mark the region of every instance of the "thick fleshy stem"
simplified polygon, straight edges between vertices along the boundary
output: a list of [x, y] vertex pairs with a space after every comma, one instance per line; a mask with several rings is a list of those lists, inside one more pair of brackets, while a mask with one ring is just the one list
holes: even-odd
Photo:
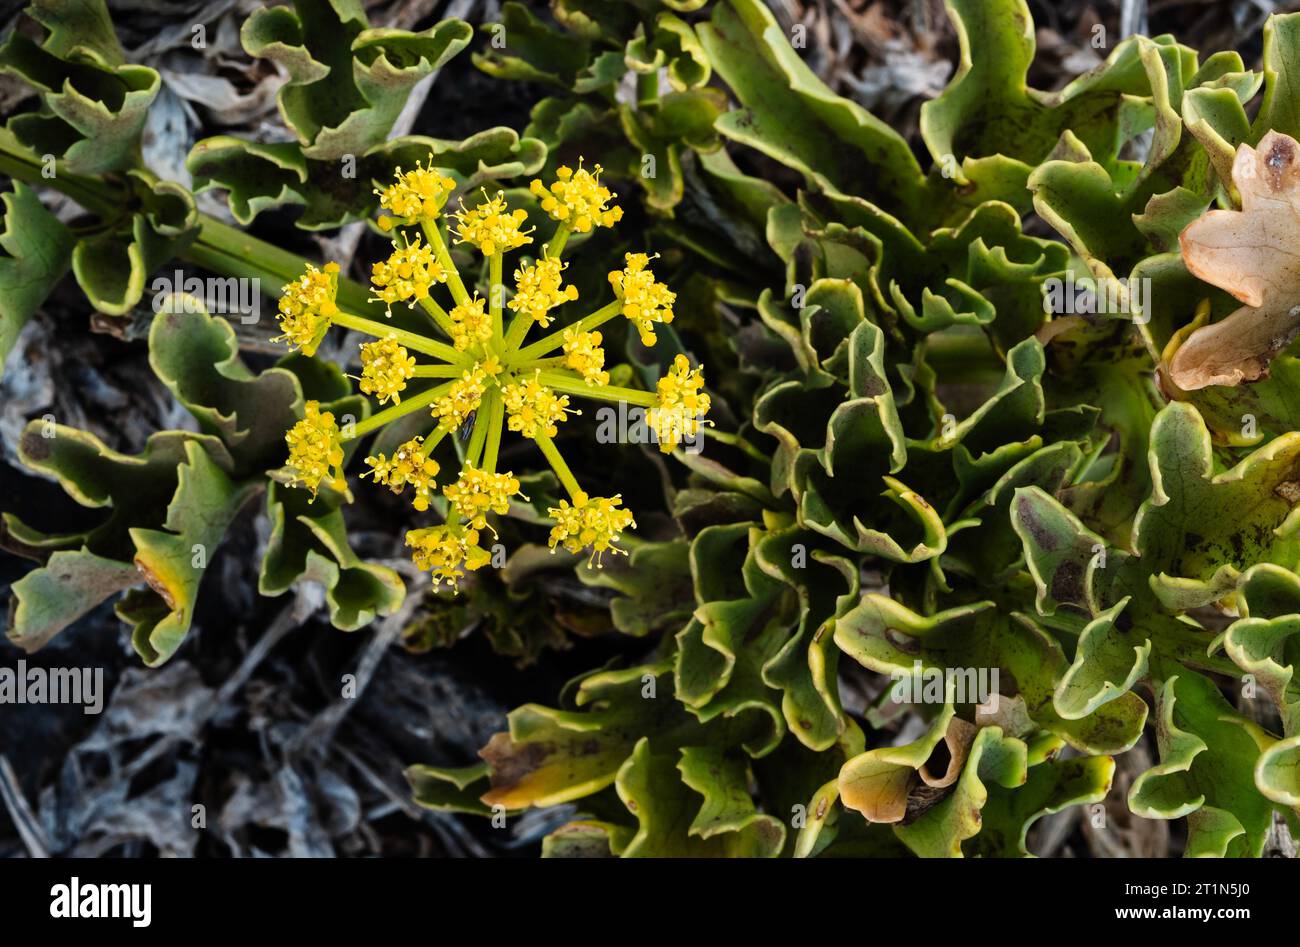
[[555, 371], [541, 371], [537, 379], [542, 383], [554, 389], [568, 394], [613, 402], [625, 402], [645, 407], [652, 407], [658, 405], [658, 396], [653, 393], [631, 388], [612, 386], [590, 385], [580, 377]]
[[519, 350], [509, 362], [512, 366], [538, 358], [563, 345], [565, 332], [570, 329], [580, 332], [589, 331], [599, 326], [620, 314], [623, 301], [616, 299], [570, 326], [565, 327], [544, 337], [537, 342]]
[[544, 248], [544, 255], [549, 258], [560, 258], [572, 233], [572, 226], [566, 221], [562, 221], [558, 225], [554, 235], [551, 240]]
[[579, 494], [583, 492], [578, 482], [561, 456], [553, 441], [545, 433], [538, 432], [533, 438], [545, 456], [561, 482], [570, 495], [571, 499], [576, 500]]
[[445, 361], [464, 366], [469, 364], [469, 358], [452, 347], [420, 335], [353, 314], [340, 311], [330, 317], [331, 324], [355, 330], [374, 337], [382, 339], [391, 337], [408, 349], [439, 358]]
[[488, 473], [495, 473], [503, 429], [505, 425], [505, 413], [499, 394], [488, 418], [489, 426], [482, 461], [479, 467]]
[[466, 464], [470, 466], [478, 466], [485, 443], [493, 414], [503, 411], [500, 401], [499, 389], [492, 387], [484, 395], [476, 413], [475, 421], [465, 455]]
[[453, 322], [447, 311], [431, 297], [427, 296], [419, 300], [419, 304], [436, 326], [442, 330], [448, 338], [453, 338], [452, 328]]
[[447, 284], [455, 302], [459, 305], [463, 304], [469, 299], [469, 295], [444, 241], [436, 220], [424, 220], [422, 224], [422, 229], [439, 262], [447, 274]]
[[421, 378], [460, 378], [465, 370], [464, 365], [438, 364], [431, 365], [416, 365], [412, 377]]
[[493, 341], [502, 339], [504, 334], [502, 310], [504, 303], [504, 287], [502, 278], [503, 264], [503, 254], [499, 252], [489, 256], [489, 313], [492, 321]]
[[377, 413], [355, 425], [350, 435], [342, 437], [345, 442], [365, 435], [391, 422], [429, 405], [447, 393], [455, 381], [436, 386], [418, 394], [406, 398], [400, 403]]

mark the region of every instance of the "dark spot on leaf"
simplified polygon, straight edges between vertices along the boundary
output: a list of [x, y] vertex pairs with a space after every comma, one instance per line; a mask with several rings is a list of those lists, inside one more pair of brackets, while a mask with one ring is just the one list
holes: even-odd
[[1052, 577], [1050, 592], [1052, 598], [1059, 602], [1080, 602], [1084, 599], [1083, 578], [1083, 569], [1077, 561], [1069, 560], [1061, 563]]
[[1295, 158], [1295, 150], [1293, 141], [1285, 136], [1277, 135], [1265, 160], [1268, 182], [1271, 190], [1278, 193], [1286, 188], [1284, 180], [1285, 173]]

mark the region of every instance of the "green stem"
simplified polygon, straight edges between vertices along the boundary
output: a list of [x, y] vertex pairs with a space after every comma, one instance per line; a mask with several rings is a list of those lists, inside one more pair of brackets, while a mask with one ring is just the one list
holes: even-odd
[[504, 299], [504, 288], [502, 276], [503, 266], [503, 254], [499, 252], [492, 255], [489, 259], [489, 311], [492, 322], [493, 340], [498, 340], [502, 338], [504, 333], [502, 311]]
[[589, 331], [617, 316], [621, 312], [622, 302], [616, 299], [575, 323], [548, 335], [531, 345], [519, 350], [511, 360], [511, 365], [517, 365], [544, 355], [563, 345], [565, 331], [571, 329], [580, 332]]
[[653, 393], [627, 387], [588, 385], [586, 381], [575, 375], [568, 375], [553, 371], [541, 371], [539, 377], [540, 382], [558, 391], [583, 397], [613, 402], [621, 401], [645, 407], [655, 407], [658, 403], [658, 397]]
[[499, 450], [505, 419], [505, 412], [498, 395], [492, 406], [492, 413], [489, 418], [489, 426], [483, 461], [480, 467], [488, 473], [495, 473]]
[[466, 466], [478, 466], [482, 451], [485, 444], [493, 413], [500, 408], [497, 402], [499, 395], [499, 389], [491, 388], [485, 394], [478, 408], [470, 440], [466, 449]]
[[420, 306], [430, 318], [432, 322], [446, 334], [448, 338], [453, 338], [452, 327], [453, 322], [445, 309], [430, 297], [427, 296], [419, 300]]
[[346, 437], [342, 440], [351, 440], [362, 436], [408, 414], [427, 406], [447, 393], [455, 382], [448, 382], [407, 398], [400, 403], [377, 413], [355, 425], [351, 437]]
[[553, 367], [563, 367], [566, 360], [566, 356], [557, 356], [538, 358], [515, 364], [512, 366], [514, 371], [520, 373], [530, 372], [534, 369], [545, 369]]
[[530, 314], [522, 309], [515, 313], [507, 331], [504, 347], [504, 353], [515, 352], [526, 336], [529, 329], [534, 320]]
[[571, 224], [567, 221], [560, 221], [550, 242], [545, 246], [544, 251], [547, 258], [560, 258], [572, 233]]
[[439, 262], [445, 271], [447, 278], [447, 284], [457, 305], [462, 305], [468, 300], [469, 296], [462, 279], [455, 265], [436, 221], [426, 221], [422, 223], [423, 231]]
[[545, 456], [555, 473], [570, 495], [570, 498], [576, 501], [578, 494], [583, 492], [576, 479], [565, 462], [551, 439], [545, 434], [538, 432], [534, 439]]
[[331, 319], [332, 324], [351, 329], [379, 338], [393, 337], [401, 344], [411, 350], [439, 358], [449, 363], [464, 366], [469, 364], [468, 358], [450, 346], [405, 330], [400, 329], [369, 319], [341, 311]]
[[465, 365], [439, 364], [435, 365], [417, 365], [414, 370], [413, 377], [422, 378], [460, 378], [465, 369]]

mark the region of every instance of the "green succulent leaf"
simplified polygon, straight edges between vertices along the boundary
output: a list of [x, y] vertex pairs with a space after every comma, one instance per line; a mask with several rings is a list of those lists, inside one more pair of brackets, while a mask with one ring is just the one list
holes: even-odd
[[249, 55], [272, 60], [287, 71], [291, 79], [279, 91], [278, 105], [286, 126], [296, 134], [305, 158], [330, 161], [364, 153], [385, 141], [413, 86], [433, 73], [467, 45], [472, 35], [472, 27], [460, 20], [448, 19], [422, 32], [370, 28], [360, 3], [350, 0], [332, 0], [328, 3], [296, 3], [290, 7], [270, 7], [254, 11], [241, 28], [241, 41]]
[[3, 229], [0, 233], [0, 377], [3, 373], [5, 359], [27, 321], [37, 310], [69, 267], [74, 240], [69, 230], [42, 205], [35, 191], [16, 181], [13, 191], [0, 196], [4, 209]]
[[6, 127], [26, 147], [38, 155], [55, 157], [69, 173], [91, 175], [120, 170], [139, 163], [139, 139], [148, 111], [161, 88], [161, 78], [153, 68], [125, 63], [103, 0], [43, 0], [30, 6], [29, 14], [47, 30], [44, 39], [37, 43], [20, 30], [13, 30], [0, 48], [0, 72], [11, 74], [36, 88], [40, 94], [40, 108], [10, 117]]

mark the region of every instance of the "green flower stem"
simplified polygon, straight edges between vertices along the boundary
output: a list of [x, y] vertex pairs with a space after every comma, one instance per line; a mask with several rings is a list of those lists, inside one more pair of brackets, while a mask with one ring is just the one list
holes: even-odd
[[447, 284], [457, 305], [463, 305], [469, 298], [468, 292], [454, 263], [436, 221], [423, 221], [422, 228], [424, 233], [447, 277]]
[[516, 351], [526, 335], [533, 321], [531, 315], [521, 309], [515, 313], [507, 330], [504, 347], [506, 353]]
[[[500, 399], [499, 393], [488, 420], [489, 426], [481, 468], [489, 473], [495, 473], [502, 433], [505, 423], [505, 410], [500, 404]], [[488, 394], [497, 393], [496, 389]]]
[[446, 394], [455, 382], [448, 382], [407, 398], [402, 401], [356, 424], [350, 437], [344, 437], [343, 440], [351, 440], [362, 436], [380, 428], [393, 421], [429, 405]]
[[565, 331], [571, 328], [578, 332], [588, 331], [612, 319], [621, 312], [622, 302], [616, 299], [570, 326], [563, 328], [544, 337], [537, 342], [518, 351], [510, 361], [512, 366], [536, 359], [563, 345]]
[[566, 360], [566, 356], [554, 356], [535, 359], [513, 365], [514, 372], [529, 373], [535, 369], [545, 369], [553, 367], [559, 368], [563, 366]]
[[402, 345], [411, 350], [436, 357], [450, 363], [463, 366], [468, 365], [468, 358], [450, 346], [405, 330], [399, 329], [380, 322], [341, 311], [330, 319], [332, 324], [351, 329], [379, 338], [393, 337]]
[[45, 166], [40, 157], [19, 143], [8, 130], [0, 128], [0, 173], [29, 184], [51, 186], [70, 197], [87, 210], [103, 218], [111, 218], [122, 210], [124, 198], [115, 194], [116, 189], [102, 180], [82, 177], [63, 170], [56, 162], [54, 178], [45, 178], [42, 173]]
[[572, 233], [571, 224], [566, 221], [562, 221], [558, 225], [552, 240], [544, 248], [544, 255], [549, 258], [560, 258]]
[[477, 411], [476, 419], [466, 451], [465, 457], [467, 466], [478, 466], [487, 438], [488, 430], [491, 425], [493, 415], [502, 411], [500, 400], [499, 389], [493, 387], [486, 392]]
[[445, 333], [448, 338], [453, 338], [452, 327], [453, 323], [449, 315], [443, 307], [430, 297], [427, 296], [419, 300], [420, 306], [436, 325]]
[[467, 367], [463, 365], [437, 364], [435, 365], [417, 365], [414, 370], [413, 377], [420, 378], [460, 378]]
[[502, 311], [504, 291], [502, 276], [503, 266], [503, 254], [499, 252], [489, 256], [489, 312], [492, 322], [493, 340], [500, 340], [504, 334]]
[[580, 377], [553, 371], [541, 371], [539, 377], [540, 382], [558, 391], [583, 397], [613, 402], [625, 402], [646, 407], [658, 406], [658, 397], [654, 393], [625, 387], [590, 385]]
[[545, 456], [572, 499], [576, 501], [578, 494], [583, 492], [576, 479], [561, 456], [553, 441], [545, 434], [538, 431], [534, 439]]

